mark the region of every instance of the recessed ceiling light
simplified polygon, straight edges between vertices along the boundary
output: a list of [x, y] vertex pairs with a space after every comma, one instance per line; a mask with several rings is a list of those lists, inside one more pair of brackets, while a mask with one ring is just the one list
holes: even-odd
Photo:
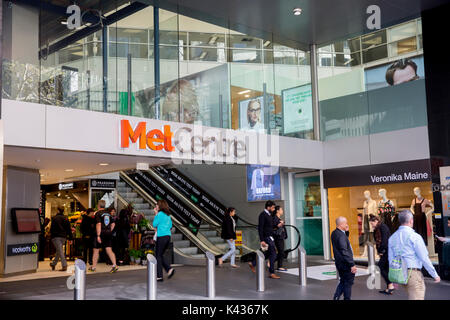
[[65, 25], [69, 24], [67, 22], [67, 20], [64, 20], [60, 22], [62, 23], [61, 24]]
[[247, 98], [249, 98], [251, 96], [247, 94], [247, 95], [244, 96]]
[[72, 172], [75, 170], [73, 169], [65, 169], [66, 172]]
[[300, 8], [294, 8], [293, 11], [294, 15], [301, 15], [302, 11], [302, 9]]
[[263, 46], [266, 47], [272, 42], [268, 40], [264, 42]]
[[110, 164], [108, 163], [99, 163], [100, 166], [107, 166]]

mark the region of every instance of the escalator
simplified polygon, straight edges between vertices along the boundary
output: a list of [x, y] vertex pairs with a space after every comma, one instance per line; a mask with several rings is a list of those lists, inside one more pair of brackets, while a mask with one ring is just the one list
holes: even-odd
[[[132, 204], [135, 211], [143, 213], [148, 220], [152, 221], [154, 217], [151, 210], [159, 199], [165, 199], [168, 203], [171, 211], [174, 230], [172, 238], [174, 250], [174, 263], [193, 265], [203, 265], [205, 260], [205, 252], [210, 251], [217, 257], [223, 255], [228, 249], [227, 243], [220, 237], [222, 221], [225, 213], [226, 207], [221, 203], [178, 170], [173, 168], [158, 166], [146, 171], [133, 170], [120, 173], [120, 181], [118, 185], [118, 199], [125, 205]], [[257, 226], [240, 218], [238, 222], [239, 229], [243, 229], [248, 238], [257, 238]], [[237, 251], [237, 258], [244, 258], [259, 248], [251, 248], [242, 244], [242, 255]]]
[[[156, 179], [165, 184], [175, 193], [186, 202], [207, 214], [210, 219], [217, 222], [220, 227], [227, 207], [181, 172], [175, 168], [166, 166], [157, 166], [151, 168], [148, 172]], [[240, 217], [238, 221], [238, 228], [244, 230], [244, 237], [246, 232], [248, 238], [258, 239], [259, 237], [256, 225]], [[258, 240], [253, 249], [243, 243], [243, 255], [239, 257], [242, 261], [247, 261], [251, 260], [254, 254], [255, 250], [259, 249], [259, 242]], [[284, 225], [288, 228], [292, 228], [297, 235], [297, 244], [292, 248], [285, 249], [285, 258], [291, 252], [295, 250], [299, 247], [301, 240], [301, 236], [299, 231], [294, 225]]]

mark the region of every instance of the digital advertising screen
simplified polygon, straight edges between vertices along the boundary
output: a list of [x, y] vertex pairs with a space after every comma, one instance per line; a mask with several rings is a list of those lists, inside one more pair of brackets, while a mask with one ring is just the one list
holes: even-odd
[[41, 227], [39, 213], [39, 209], [12, 209], [12, 218], [15, 229], [17, 233], [41, 233]]
[[312, 93], [312, 88], [310, 83], [305, 85], [283, 90], [282, 93], [283, 119], [283, 130], [284, 134], [294, 133], [313, 130], [313, 116]]
[[256, 201], [281, 200], [281, 188], [279, 167], [275, 167], [260, 165], [247, 165], [246, 169], [247, 173], [247, 201], [251, 202]]

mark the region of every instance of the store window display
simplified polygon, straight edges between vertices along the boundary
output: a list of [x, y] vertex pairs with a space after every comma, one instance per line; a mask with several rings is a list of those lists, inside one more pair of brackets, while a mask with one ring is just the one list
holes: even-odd
[[[395, 216], [395, 207], [394, 202], [387, 197], [387, 190], [385, 189], [379, 189], [378, 193], [381, 199], [378, 204], [378, 214], [381, 219], [381, 222], [385, 223], [388, 227], [389, 228], [391, 233], [395, 232], [394, 231], [394, 225], [393, 221]], [[396, 219], [397, 223], [398, 225], [398, 219]]]
[[[415, 187], [413, 190], [415, 197], [412, 201], [410, 209], [414, 216], [414, 223], [413, 227], [416, 232], [421, 235], [424, 240], [425, 244], [428, 246], [429, 250], [432, 249], [434, 253], [434, 246], [432, 224], [432, 214], [434, 211], [434, 206], [432, 202], [422, 196], [422, 192], [420, 187]], [[429, 247], [433, 244], [432, 248]]]
[[363, 239], [364, 251], [363, 256], [367, 256], [368, 248], [368, 243], [374, 243], [374, 237], [373, 233], [374, 231], [372, 227], [369, 222], [370, 215], [377, 215], [377, 205], [376, 201], [371, 198], [371, 192], [367, 189], [364, 193], [365, 200], [363, 204], [362, 227], [362, 232], [364, 235]]
[[[426, 199], [432, 199], [431, 182], [425, 181], [423, 182], [414, 182], [387, 184], [380, 184], [360, 186], [355, 186], [328, 188], [329, 220], [332, 221], [338, 217], [343, 216], [347, 218], [350, 229], [349, 239], [353, 248], [355, 259], [367, 259], [368, 243], [373, 242], [373, 231], [367, 225], [369, 215], [372, 214], [379, 216], [389, 223], [389, 214], [394, 232], [398, 226], [397, 213], [403, 210], [412, 210], [411, 206], [415, 201], [419, 204], [429, 223], [425, 235], [428, 236], [428, 249], [431, 259], [436, 258], [432, 231], [433, 225], [432, 218], [433, 209], [430, 205], [432, 202]], [[410, 191], [417, 187], [421, 190], [420, 197], [416, 196], [413, 200]], [[373, 195], [376, 195], [376, 199], [373, 199]]]

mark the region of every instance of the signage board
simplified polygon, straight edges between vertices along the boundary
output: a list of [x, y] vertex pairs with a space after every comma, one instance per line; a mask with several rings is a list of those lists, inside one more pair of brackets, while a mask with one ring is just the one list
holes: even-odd
[[112, 179], [92, 179], [91, 178], [90, 183], [91, 188], [98, 188], [111, 189], [115, 189], [116, 187], [116, 180]]
[[426, 159], [424, 160], [419, 160], [375, 165], [352, 167], [336, 169], [324, 170], [324, 188], [331, 188], [355, 186], [365, 186], [383, 184], [390, 184], [412, 182], [432, 181], [430, 160]]
[[39, 243], [28, 243], [26, 244], [19, 244], [7, 245], [7, 256], [13, 256], [22, 255], [35, 254], [39, 253]]
[[236, 230], [236, 237], [235, 244], [237, 247], [241, 247], [242, 245], [242, 230]]
[[254, 201], [281, 200], [281, 188], [279, 167], [275, 167], [260, 165], [247, 165], [247, 201]]
[[74, 183], [61, 183], [58, 185], [58, 189], [61, 190], [69, 190], [74, 188]]

